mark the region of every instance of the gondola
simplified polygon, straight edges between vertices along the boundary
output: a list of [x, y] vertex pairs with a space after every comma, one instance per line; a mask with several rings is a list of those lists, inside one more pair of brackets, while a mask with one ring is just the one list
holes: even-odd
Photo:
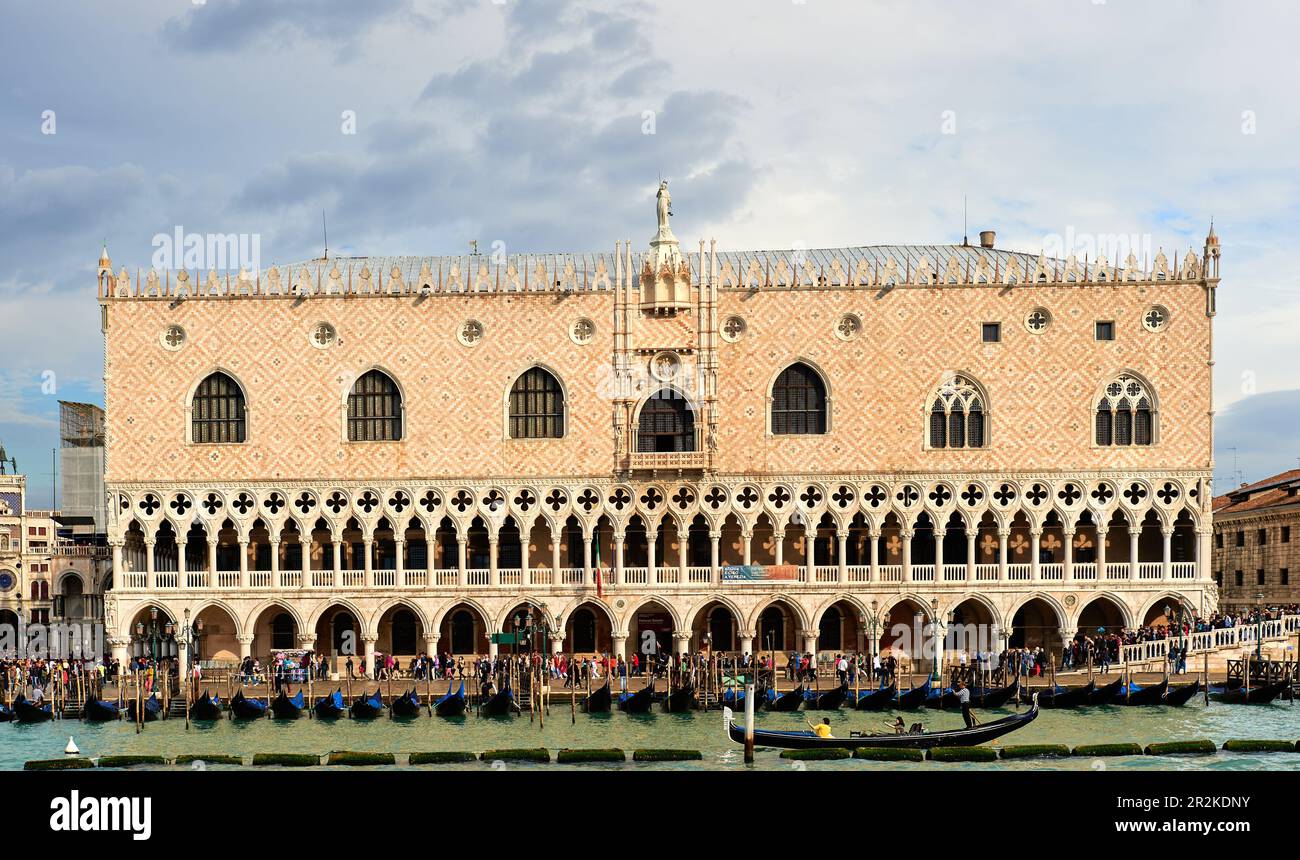
[[654, 681], [652, 678], [647, 685], [640, 690], [633, 693], [625, 692], [618, 697], [618, 708], [627, 713], [645, 713], [650, 711], [654, 695]]
[[[854, 733], [845, 738], [822, 738], [809, 731], [779, 731], [755, 729], [754, 738], [755, 745], [788, 749], [887, 747], [925, 749], [940, 747], [973, 746], [988, 742], [1021, 728], [1036, 719], [1039, 709], [1036, 698], [1027, 712], [1006, 717], [995, 721], [957, 730], [898, 734], [872, 734]], [[724, 709], [724, 723], [729, 739], [744, 744], [744, 726], [736, 726], [731, 709]]]
[[949, 694], [955, 695], [955, 691], [951, 688], [935, 689], [932, 687], [922, 703], [925, 707], [933, 709], [941, 709], [948, 706], [946, 703]]
[[1164, 680], [1154, 686], [1142, 687], [1134, 683], [1130, 683], [1126, 696], [1124, 688], [1121, 688], [1116, 697], [1115, 703], [1121, 705], [1139, 706], [1156, 705], [1161, 703], [1168, 687], [1168, 681]]
[[350, 709], [353, 719], [372, 719], [379, 716], [384, 708], [381, 692], [377, 689], [374, 693], [367, 696], [363, 695], [354, 700]]
[[900, 693], [896, 702], [896, 708], [900, 710], [914, 710], [920, 707], [928, 698], [931, 688], [931, 683], [928, 677], [922, 685]]
[[689, 682], [674, 691], [670, 692], [664, 701], [664, 709], [669, 712], [685, 712], [693, 709], [695, 705], [694, 697], [695, 691], [694, 685]]
[[768, 704], [768, 710], [780, 712], [793, 712], [798, 710], [800, 706], [804, 701], [804, 687], [801, 684], [792, 690], [778, 696]]
[[812, 690], [806, 701], [806, 707], [810, 710], [838, 710], [845, 700], [849, 691], [846, 684], [826, 692], [819, 694]]
[[270, 706], [273, 716], [278, 719], [296, 719], [301, 715], [305, 707], [305, 701], [301, 689], [292, 697], [287, 696], [286, 692], [282, 689], [279, 694], [272, 702]]
[[83, 719], [94, 722], [104, 722], [118, 720], [121, 714], [118, 705], [114, 702], [101, 700], [91, 693], [87, 698], [82, 710]]
[[1114, 698], [1122, 689], [1124, 685], [1123, 677], [1101, 687], [1095, 687], [1088, 699], [1088, 704], [1093, 705], [1099, 705], [1114, 704]]
[[1200, 680], [1195, 680], [1190, 684], [1179, 687], [1169, 687], [1166, 692], [1163, 702], [1164, 705], [1175, 707], [1180, 707], [1184, 705], [1200, 691]]
[[23, 694], [19, 694], [13, 703], [14, 720], [21, 723], [33, 723], [51, 720], [53, 716], [52, 707], [48, 702], [40, 705], [35, 705], [28, 701]]
[[507, 685], [501, 689], [487, 700], [481, 704], [479, 712], [481, 716], [493, 717], [500, 716], [512, 716], [514, 711], [518, 709], [514, 697], [513, 690]]
[[1037, 692], [1040, 707], [1047, 709], [1066, 709], [1079, 707], [1089, 704], [1095, 689], [1095, 683], [1090, 681], [1085, 686], [1072, 688], [1053, 685], [1052, 689]]
[[454, 717], [463, 715], [466, 709], [465, 687], [462, 679], [458, 690], [453, 692], [449, 686], [448, 692], [434, 703], [433, 709], [436, 715], [443, 717]]
[[886, 687], [861, 693], [855, 705], [857, 710], [885, 710], [892, 706], [897, 693], [897, 684], [891, 684]]
[[1212, 691], [1211, 695], [1219, 701], [1230, 704], [1268, 704], [1278, 698], [1290, 685], [1290, 681], [1282, 681], [1274, 684], [1251, 687], [1248, 692], [1244, 686], [1229, 690], [1224, 690], [1217, 692]]
[[219, 696], [211, 696], [207, 690], [190, 706], [190, 716], [191, 720], [203, 721], [218, 720], [221, 715], [221, 704]]
[[[148, 699], [144, 699], [142, 713], [144, 722], [150, 722], [158, 720], [161, 714], [162, 708], [156, 693], [151, 693]], [[126, 704], [126, 718], [133, 722], [137, 721], [136, 709], [137, 701], [133, 699]]]
[[337, 689], [336, 691], [326, 696], [317, 699], [312, 707], [318, 718], [327, 719], [335, 719], [345, 714], [346, 708], [341, 689]]
[[242, 720], [265, 718], [268, 707], [267, 703], [259, 699], [245, 697], [241, 689], [230, 699], [230, 709], [234, 718]]
[[14, 711], [8, 706], [0, 703], [0, 722], [12, 722], [15, 718]]
[[422, 705], [415, 690], [411, 689], [393, 700], [390, 706], [390, 713], [395, 718], [402, 718], [419, 716]]
[[[736, 711], [743, 712], [747, 695], [745, 688], [732, 688], [724, 691], [720, 701], [723, 706], [731, 707]], [[757, 686], [755, 692], [755, 701], [754, 706], [756, 710], [766, 704], [770, 705], [777, 698], [767, 686]]]
[[[970, 706], [986, 709], [1000, 708], [1017, 695], [1019, 688], [1019, 678], [1006, 687], [970, 687]], [[939, 706], [946, 709], [959, 708], [957, 690], [949, 689], [944, 691]], [[927, 707], [933, 702], [933, 694], [927, 701]]]

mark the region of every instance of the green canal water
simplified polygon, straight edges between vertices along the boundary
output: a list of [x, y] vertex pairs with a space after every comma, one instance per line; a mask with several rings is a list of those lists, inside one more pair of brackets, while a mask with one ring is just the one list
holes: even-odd
[[[407, 752], [442, 750], [480, 751], [510, 747], [585, 748], [683, 748], [701, 750], [704, 761], [666, 764], [580, 765], [601, 768], [742, 769], [741, 748], [724, 737], [720, 712], [578, 715], [574, 724], [568, 708], [553, 707], [543, 726], [526, 714], [508, 718], [434, 718], [320, 721], [311, 720], [193, 723], [187, 731], [183, 718], [149, 723], [139, 735], [131, 723], [84, 723], [74, 720], [29, 725], [0, 723], [0, 769], [19, 769], [26, 760], [60, 758], [71, 734], [84, 755], [149, 754], [171, 757], [181, 754], [238, 754], [249, 760], [255, 752], [299, 752], [323, 754], [337, 749], [397, 753], [400, 768]], [[1033, 724], [1000, 740], [1005, 744], [1053, 743], [1071, 745], [1129, 741], [1142, 743], [1210, 737], [1217, 745], [1230, 738], [1300, 739], [1300, 707], [1284, 701], [1261, 707], [1194, 703], [1180, 708], [1112, 707], [1043, 712]], [[981, 765], [876, 763], [859, 760], [797, 763], [779, 758], [779, 751], [759, 748], [754, 766], [760, 769], [950, 769], [968, 767], [999, 770], [1087, 769], [1300, 769], [1300, 754], [1236, 754], [1221, 752], [1211, 757], [1133, 757], [1093, 759], [1020, 760]], [[802, 729], [805, 720], [829, 716], [835, 735], [847, 736], [850, 730], [879, 730], [891, 714], [842, 710], [838, 712], [757, 713], [758, 726], [779, 729]], [[904, 714], [909, 723], [922, 719], [931, 731], [960, 727], [960, 714], [924, 710]], [[981, 711], [985, 721], [1013, 711]], [[449, 767], [481, 769], [492, 765], [476, 763]], [[559, 768], [555, 763], [531, 767]]]

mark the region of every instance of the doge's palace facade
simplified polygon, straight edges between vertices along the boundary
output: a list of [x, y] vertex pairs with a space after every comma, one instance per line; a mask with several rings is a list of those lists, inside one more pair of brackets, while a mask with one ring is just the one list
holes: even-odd
[[351, 630], [366, 652], [492, 652], [487, 633], [510, 629], [526, 607], [550, 624], [556, 649], [619, 652], [650, 640], [681, 650], [852, 650], [895, 645], [893, 625], [921, 618], [992, 627], [1004, 641], [1052, 646], [1084, 629], [1144, 624], [1172, 605], [1204, 613], [1217, 601], [1210, 573], [1212, 324], [1220, 249], [1212, 230], [1202, 252], [1143, 260], [1059, 260], [998, 249], [990, 233], [976, 246], [877, 246], [789, 252], [682, 251], [670, 225], [666, 183], [658, 194], [658, 228], [646, 251], [621, 242], [608, 254], [319, 259], [232, 277], [194, 271], [115, 273], [106, 251], [98, 269], [106, 353], [107, 473], [115, 581], [106, 609], [110, 640], [120, 657], [151, 610], [177, 623], [203, 621], [198, 648], [203, 659], [232, 659], [295, 647], [337, 654]]

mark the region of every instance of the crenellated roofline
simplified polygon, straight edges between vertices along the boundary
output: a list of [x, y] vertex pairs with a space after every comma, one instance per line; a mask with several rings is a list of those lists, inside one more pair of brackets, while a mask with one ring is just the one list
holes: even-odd
[[[100, 299], [266, 296], [456, 294], [544, 292], [603, 292], [625, 287], [639, 288], [650, 272], [653, 253], [633, 253], [628, 241], [609, 253], [364, 257], [317, 258], [251, 272], [138, 270], [133, 277], [124, 266], [116, 275], [109, 266], [99, 267]], [[1064, 259], [969, 245], [864, 246], [832, 249], [756, 251], [705, 251], [702, 242], [700, 252], [682, 253], [682, 264], [691, 285], [741, 290], [914, 287], [1190, 283], [1214, 286], [1218, 280], [1218, 244], [1199, 257], [1193, 250], [1171, 261], [1161, 249], [1148, 264], [1130, 253], [1124, 261]]]

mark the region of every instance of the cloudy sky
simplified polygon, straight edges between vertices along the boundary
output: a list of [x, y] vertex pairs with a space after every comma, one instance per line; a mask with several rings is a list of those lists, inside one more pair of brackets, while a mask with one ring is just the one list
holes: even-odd
[[673, 182], [674, 228], [685, 244], [709, 237], [731, 249], [960, 242], [964, 196], [972, 229], [997, 228], [1000, 246], [1035, 252], [1059, 237], [1139, 236], [1153, 248], [1200, 248], [1211, 216], [1224, 245], [1216, 341], [1217, 476], [1222, 490], [1240, 477], [1253, 481], [1300, 463], [1300, 264], [1300, 120], [1297, 4], [1216, 0], [1033, 0], [979, 3], [914, 0], [725, 0], [665, 2], [514, 0], [120, 0], [114, 3], [0, 0], [0, 439], [29, 477], [31, 505], [48, 504], [59, 398], [102, 402], [102, 348], [94, 292], [98, 247], [106, 239], [115, 266], [149, 266], [155, 235], [175, 231], [258, 234], [263, 265], [318, 256], [324, 210], [333, 253], [440, 254], [502, 242], [509, 251], [608, 251], [619, 238], [647, 242], [653, 230], [653, 194], [660, 174]]

